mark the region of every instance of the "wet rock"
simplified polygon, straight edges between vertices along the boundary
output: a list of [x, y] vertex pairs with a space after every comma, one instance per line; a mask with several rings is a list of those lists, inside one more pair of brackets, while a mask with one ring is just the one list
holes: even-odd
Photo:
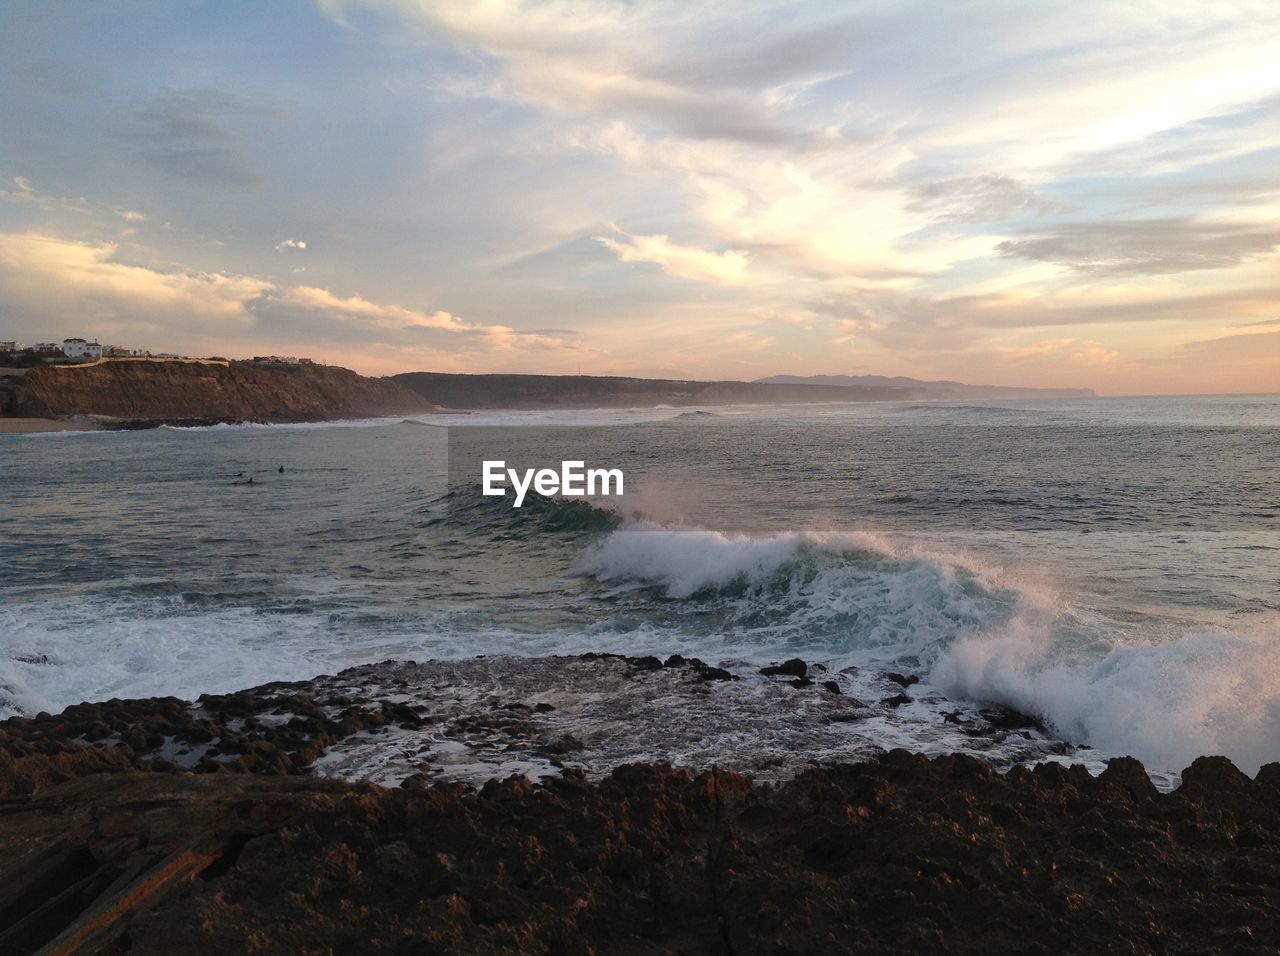
[[660, 670], [663, 666], [663, 662], [658, 658], [654, 656], [643, 656], [645, 657], [633, 658], [630, 661], [633, 667], [639, 670], [645, 671], [650, 670]]
[[905, 688], [912, 686], [919, 683], [919, 677], [914, 675], [907, 676], [896, 672], [885, 672], [882, 676], [886, 679]]
[[813, 686], [815, 682], [811, 679], [807, 677], [802, 677], [788, 682], [792, 687], [803, 688]]
[[[61, 935], [92, 931], [98, 952], [242, 952], [248, 939], [265, 952], [774, 952], [1199, 952], [1280, 950], [1280, 820], [1276, 811], [1280, 766], [1264, 767], [1253, 784], [1221, 758], [1195, 762], [1178, 794], [1152, 793], [1137, 761], [1116, 759], [1096, 782], [1084, 767], [1047, 764], [1002, 775], [974, 757], [927, 758], [900, 750], [863, 763], [816, 766], [768, 787], [724, 770], [688, 772], [660, 764], [631, 764], [596, 782], [576, 768], [536, 785], [521, 777], [477, 789], [435, 782], [461, 737], [435, 752], [436, 733], [397, 733], [425, 709], [386, 707], [379, 695], [403, 699], [398, 669], [368, 670], [360, 680], [270, 686], [190, 705], [170, 700], [103, 702], [40, 718], [0, 722], [0, 952], [32, 952]], [[544, 690], [507, 681], [476, 690], [473, 710], [449, 710], [435, 688], [433, 726], [484, 738], [512, 764], [586, 763], [572, 734], [581, 700], [554, 711], [528, 706]], [[751, 678], [750, 686], [698, 687], [699, 674], [721, 669], [688, 660], [635, 681], [631, 663], [617, 656], [595, 658], [615, 688], [684, 693], [711, 714], [732, 698], [779, 700], [792, 712], [813, 711], [817, 734], [830, 722], [902, 719], [844, 697], [792, 693], [783, 683]], [[409, 779], [391, 789], [316, 779], [306, 768], [352, 726], [359, 742], [407, 753]], [[12, 934], [33, 900], [75, 899], [14, 946]], [[570, 695], [565, 676], [596, 668], [565, 658], [547, 667], [557, 693]], [[833, 727], [829, 737], [852, 740], [857, 728]], [[137, 753], [125, 739], [164, 749]], [[564, 760], [538, 749], [548, 741]]]
[[1008, 707], [999, 707], [982, 710], [982, 715], [993, 728], [1003, 730], [1019, 730], [1032, 729], [1044, 732], [1046, 728], [1039, 719]]
[[420, 771], [405, 778], [400, 785], [402, 789], [426, 789], [431, 785], [432, 781], [430, 773], [425, 771]]
[[889, 707], [896, 708], [906, 704], [911, 703], [912, 699], [910, 696], [903, 694], [898, 694], [881, 701], [881, 705]]
[[761, 674], [767, 676], [788, 676], [798, 678], [806, 678], [808, 667], [804, 661], [795, 657], [780, 664], [767, 666], [760, 669]]
[[823, 681], [821, 686], [830, 693], [837, 694], [842, 694], [842, 690], [839, 684], [833, 680]]
[[737, 676], [725, 669], [712, 666], [697, 658], [687, 659], [685, 666], [694, 672], [698, 680], [705, 682], [716, 681], [728, 681], [737, 680]]

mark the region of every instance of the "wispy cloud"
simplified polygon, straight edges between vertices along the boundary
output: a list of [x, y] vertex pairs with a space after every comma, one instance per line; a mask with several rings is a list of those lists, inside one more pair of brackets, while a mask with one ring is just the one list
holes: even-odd
[[1268, 255], [1280, 244], [1280, 227], [1261, 223], [1218, 223], [1187, 218], [1169, 218], [1144, 220], [1107, 220], [1063, 224], [1030, 238], [1001, 241], [995, 248], [1003, 255], [1059, 264], [1078, 272], [1106, 275], [1165, 274], [1227, 268]]
[[253, 102], [220, 89], [198, 89], [166, 90], [135, 112], [136, 127], [130, 136], [144, 161], [166, 173], [204, 186], [227, 187], [246, 187], [260, 183], [261, 176], [251, 157], [239, 145], [241, 124], [274, 119], [280, 115], [277, 107]]
[[719, 284], [740, 284], [746, 281], [750, 255], [739, 250], [711, 251], [674, 243], [665, 235], [628, 235], [620, 233], [614, 236], [596, 236], [598, 241], [616, 255], [621, 262], [630, 263], [640, 262], [656, 264], [669, 274], [682, 279]]

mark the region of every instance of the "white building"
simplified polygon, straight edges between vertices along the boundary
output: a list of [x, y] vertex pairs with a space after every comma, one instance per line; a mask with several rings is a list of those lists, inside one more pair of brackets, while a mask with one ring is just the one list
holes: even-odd
[[15, 341], [0, 341], [0, 352], [15, 352], [22, 351], [24, 348], [23, 344]]
[[76, 359], [90, 359], [94, 360], [102, 358], [103, 346], [98, 341], [89, 342], [82, 338], [67, 338], [62, 345], [62, 352], [66, 357]]

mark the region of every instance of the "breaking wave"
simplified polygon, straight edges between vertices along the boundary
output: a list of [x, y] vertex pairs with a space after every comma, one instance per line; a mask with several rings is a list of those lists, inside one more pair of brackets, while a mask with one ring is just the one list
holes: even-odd
[[707, 619], [758, 643], [761, 658], [788, 652], [842, 666], [895, 662], [915, 668], [933, 687], [951, 697], [1003, 704], [1040, 718], [1065, 738], [1117, 755], [1130, 753], [1152, 766], [1178, 770], [1200, 754], [1223, 753], [1249, 772], [1280, 756], [1280, 628], [1274, 618], [1247, 632], [1162, 623], [1147, 635], [1076, 608], [1051, 590], [960, 556], [899, 547], [873, 534], [792, 532], [756, 537], [642, 524], [621, 528], [590, 548], [575, 571], [616, 589], [645, 589], [670, 605], [672, 619]]

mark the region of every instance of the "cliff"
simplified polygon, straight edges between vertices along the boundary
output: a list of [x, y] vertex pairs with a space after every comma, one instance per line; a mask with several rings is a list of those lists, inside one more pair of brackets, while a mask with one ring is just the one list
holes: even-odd
[[430, 410], [431, 404], [413, 391], [390, 379], [365, 377], [347, 369], [329, 366], [258, 366], [236, 362], [227, 364], [138, 360], [109, 362], [86, 366], [48, 366], [30, 370], [22, 381], [14, 408], [17, 416], [54, 418], [77, 415], [107, 416], [127, 420], [251, 420], [269, 422], [295, 422], [389, 415]]
[[394, 380], [417, 392], [423, 399], [438, 405], [456, 409], [638, 407], [665, 404], [675, 406], [741, 404], [798, 404], [923, 399], [925, 393], [905, 388], [867, 387], [845, 387], [807, 384], [783, 385], [729, 381], [713, 382], [574, 375], [466, 374], [415, 372], [393, 376]]

